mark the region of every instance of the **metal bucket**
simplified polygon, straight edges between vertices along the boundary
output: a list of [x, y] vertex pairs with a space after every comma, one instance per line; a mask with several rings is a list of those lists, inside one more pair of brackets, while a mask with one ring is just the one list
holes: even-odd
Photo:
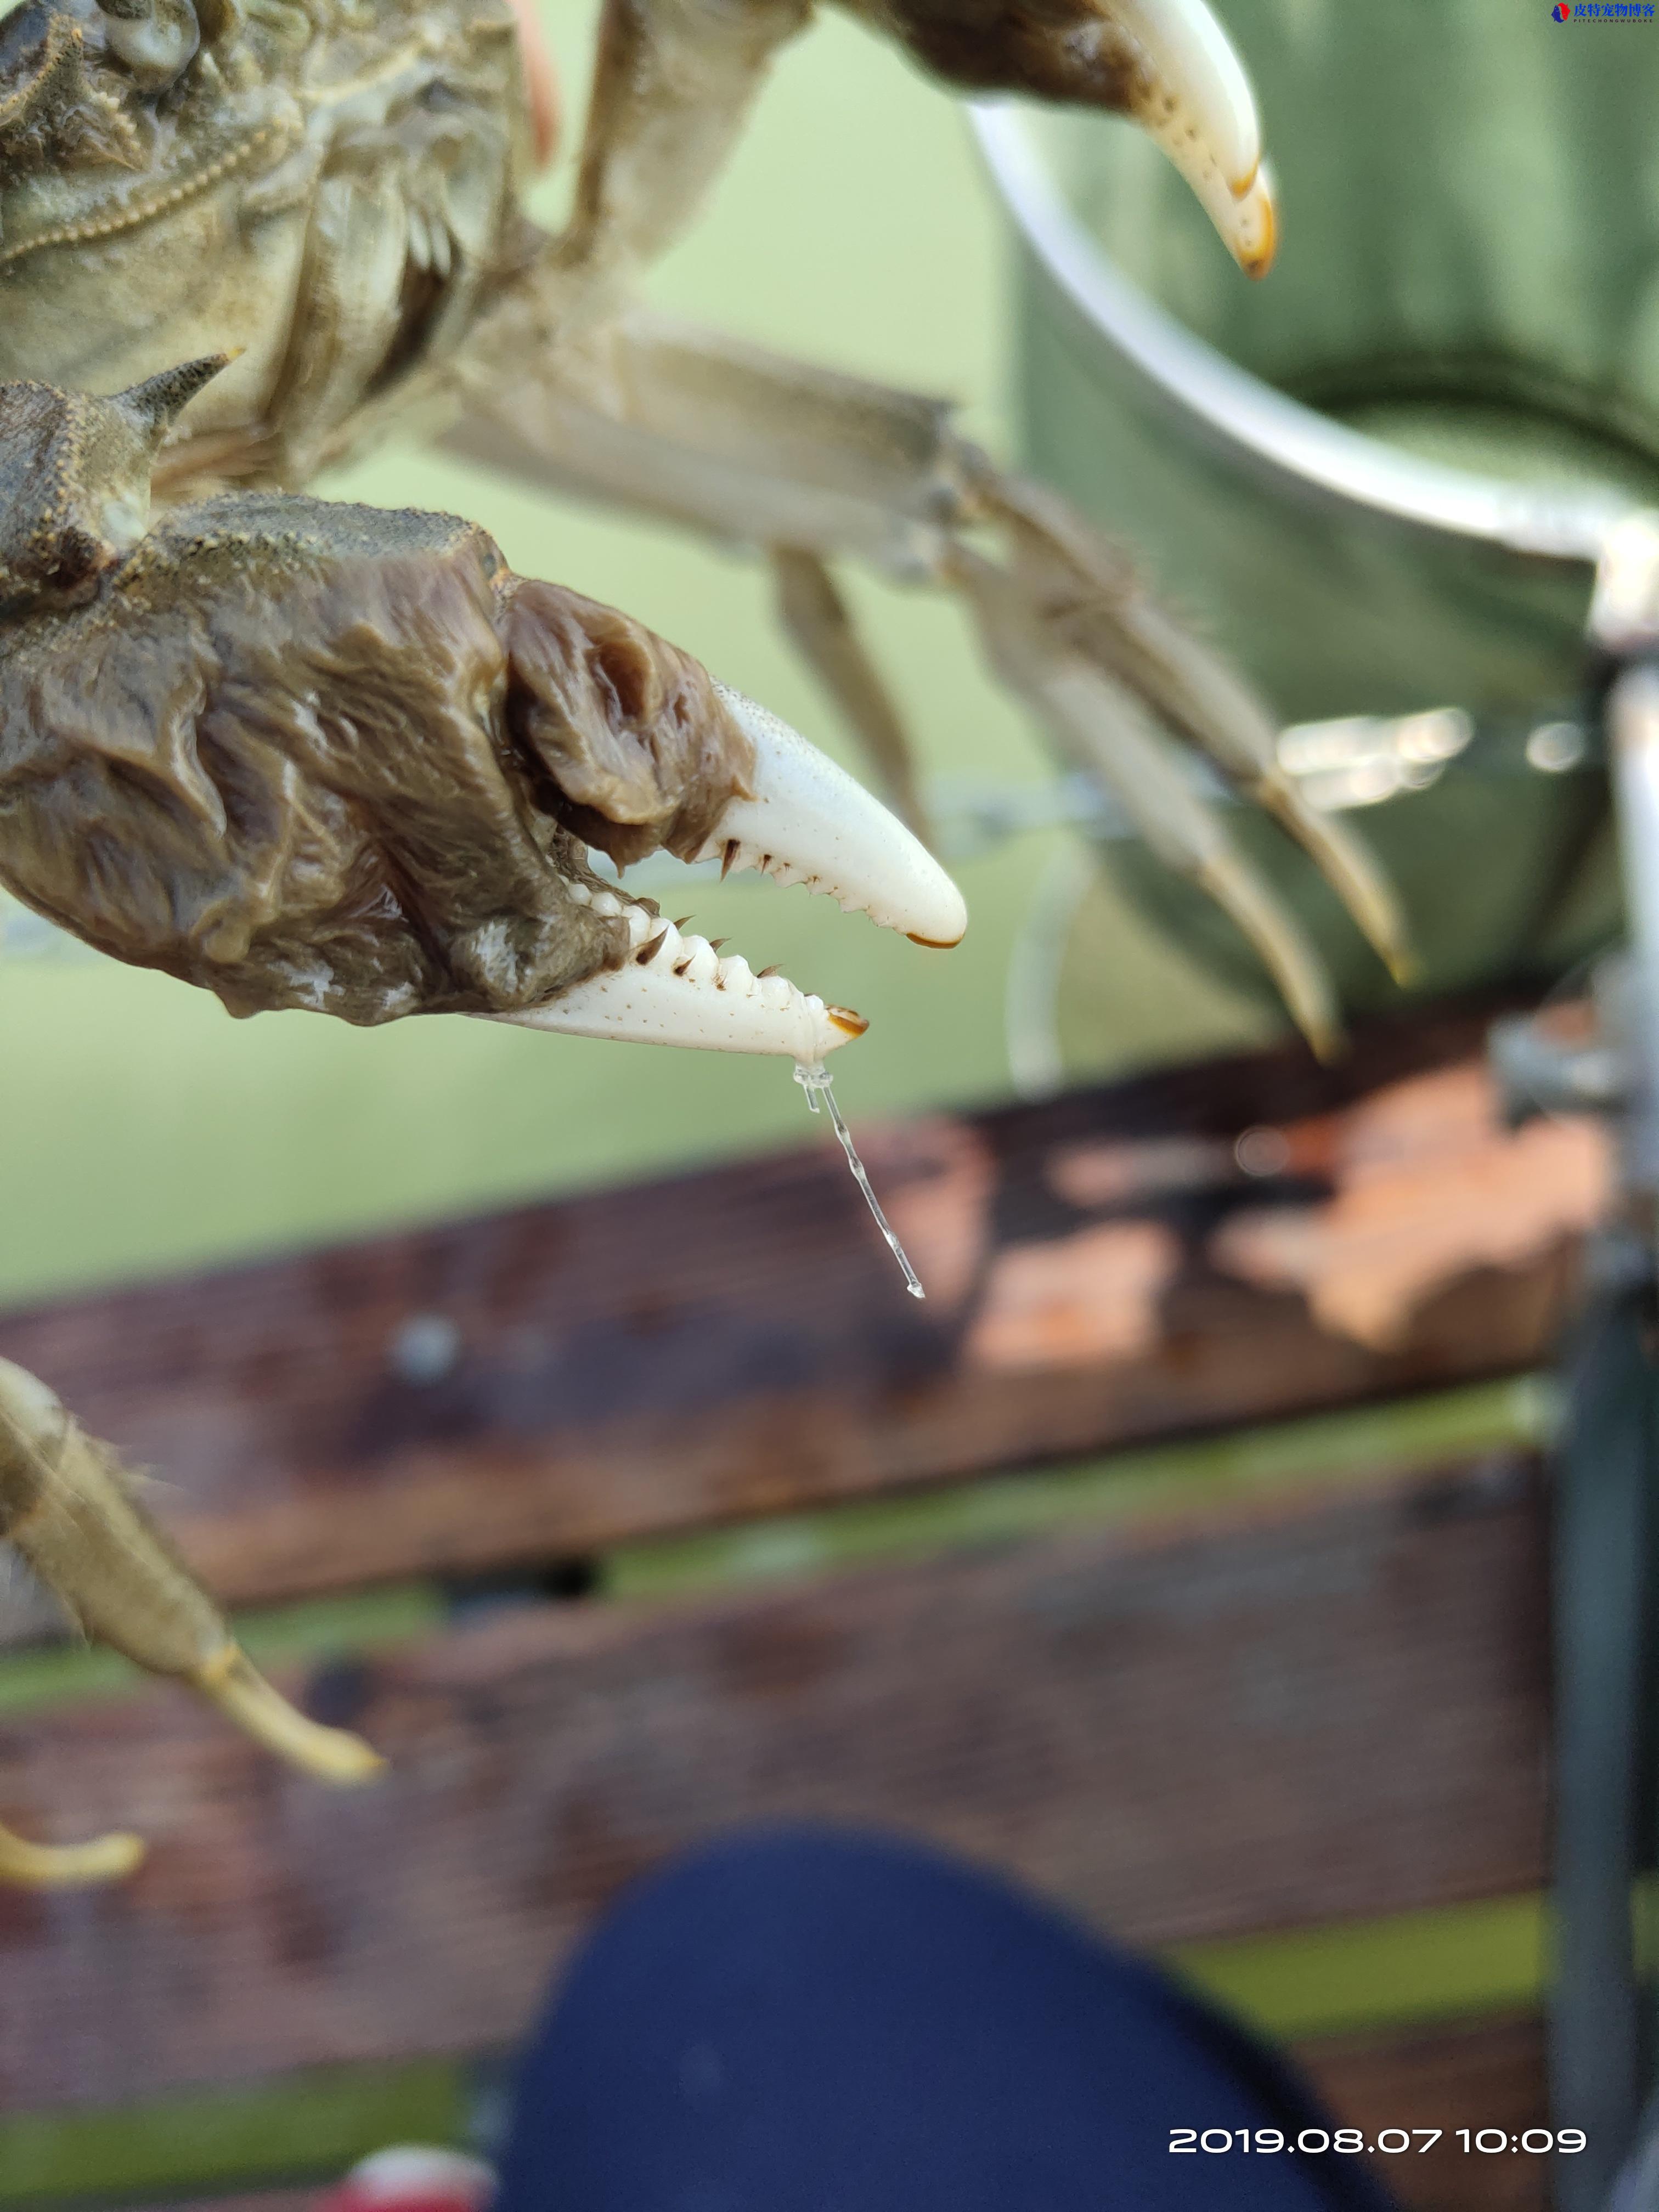
[[[989, 106], [975, 111], [979, 141], [1019, 239], [1019, 408], [1027, 464], [1136, 549], [1164, 590], [1249, 670], [1285, 722], [1458, 708], [1473, 734], [1462, 757], [1370, 805], [1363, 825], [1401, 881], [1433, 992], [1559, 966], [1617, 920], [1613, 872], [1591, 849], [1602, 814], [1599, 769], [1560, 733], [1575, 717], [1591, 568], [1611, 521], [1659, 496], [1659, 17], [1555, 19], [1546, 0], [1465, 0], [1361, 9], [1351, 0], [1225, 0], [1225, 20], [1256, 84], [1281, 197], [1282, 253], [1265, 283], [1242, 280], [1179, 179], [1146, 139], [1107, 118]], [[1265, 830], [1257, 854], [1325, 945], [1351, 1005], [1382, 1001], [1390, 989], [1297, 856]], [[1212, 965], [1259, 984], [1254, 964], [1227, 929], [1127, 845], [1111, 863], [1124, 888]], [[1486, 877], [1488, 928], [1470, 938], [1464, 870]]]

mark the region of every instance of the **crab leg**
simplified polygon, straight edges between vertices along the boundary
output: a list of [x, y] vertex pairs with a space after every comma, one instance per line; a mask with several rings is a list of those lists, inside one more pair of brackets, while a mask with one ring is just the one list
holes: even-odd
[[974, 605], [989, 658], [1006, 684], [1036, 708], [1072, 759], [1108, 785], [1164, 865], [1190, 878], [1230, 915], [1263, 960], [1297, 1024], [1322, 1060], [1333, 1057], [1340, 1047], [1343, 1031], [1326, 969], [1316, 951], [1259, 874], [1237, 848], [1217, 814], [1193, 792], [1138, 704], [1081, 656], [1057, 652], [1011, 577], [965, 547], [951, 556], [957, 581]]
[[[185, 1682], [268, 1749], [299, 1770], [337, 1785], [362, 1783], [380, 1771], [380, 1759], [359, 1737], [307, 1720], [257, 1674], [216, 1611], [135, 1500], [133, 1483], [108, 1450], [90, 1438], [45, 1384], [10, 1362], [0, 1361], [0, 1537], [11, 1544], [88, 1635], [109, 1644], [146, 1670]], [[131, 1870], [143, 1854], [134, 1837], [116, 1834], [67, 1850], [33, 1845], [0, 1830], [0, 1881], [47, 1887], [115, 1879]]]
[[1150, 705], [1165, 726], [1200, 746], [1243, 794], [1274, 816], [1314, 858], [1397, 981], [1407, 980], [1413, 963], [1397, 896], [1366, 847], [1344, 824], [1313, 808], [1279, 760], [1276, 727], [1262, 702], [1232, 666], [1176, 621], [1146, 589], [1127, 556], [1095, 532], [1061, 497], [1044, 486], [998, 471], [985, 456], [974, 454], [974, 504], [999, 525], [1010, 549], [1012, 574], [1058, 641], [1108, 670]]
[[823, 368], [636, 307], [607, 327], [573, 370], [564, 357], [483, 385], [470, 396], [469, 413], [445, 433], [444, 443], [468, 458], [552, 491], [623, 504], [738, 546], [776, 546], [866, 560], [902, 580], [924, 581], [936, 572], [944, 533], [969, 497], [969, 450], [951, 434], [951, 404]]
[[0, 1826], [0, 1885], [44, 1890], [89, 1887], [123, 1880], [141, 1864], [146, 1852], [141, 1838], [124, 1832], [114, 1832], [82, 1845], [52, 1846], [33, 1844]]
[[774, 546], [769, 553], [781, 623], [857, 738], [889, 803], [913, 831], [927, 839], [926, 813], [916, 775], [916, 762], [901, 717], [879, 671], [860, 638], [829, 567], [818, 553], [799, 547]]
[[562, 270], [579, 270], [602, 292], [625, 283], [676, 241], [700, 212], [708, 187], [734, 148], [777, 49], [811, 20], [808, 0], [607, 0], [601, 19], [587, 122], [573, 214], [557, 254]]

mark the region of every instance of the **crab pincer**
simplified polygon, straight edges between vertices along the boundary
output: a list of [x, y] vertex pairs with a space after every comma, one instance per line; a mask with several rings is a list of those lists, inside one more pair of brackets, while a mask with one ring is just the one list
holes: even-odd
[[368, 1026], [415, 1013], [462, 1012], [581, 1033], [819, 1060], [865, 1023], [678, 930], [594, 867], [596, 848], [620, 869], [659, 849], [801, 884], [927, 945], [953, 945], [967, 926], [960, 892], [909, 830], [808, 742], [630, 617], [561, 586], [515, 577], [483, 531], [449, 517], [354, 507], [283, 495], [231, 495], [148, 519], [148, 472], [170, 414], [223, 362], [191, 363], [107, 400], [29, 385], [0, 386], [0, 883], [104, 951], [212, 989], [234, 1014], [302, 1007]]

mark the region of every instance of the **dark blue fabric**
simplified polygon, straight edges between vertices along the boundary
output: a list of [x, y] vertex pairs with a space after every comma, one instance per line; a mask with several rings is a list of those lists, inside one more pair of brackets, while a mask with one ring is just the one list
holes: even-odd
[[681, 1861], [629, 1891], [580, 1954], [525, 2059], [497, 2212], [1388, 2212], [1392, 2202], [1364, 2169], [1333, 2156], [1170, 2154], [1171, 2128], [1297, 2130], [1331, 2124], [1279, 2062], [1152, 1970], [984, 1875], [902, 1844], [815, 1831], [740, 1837]]

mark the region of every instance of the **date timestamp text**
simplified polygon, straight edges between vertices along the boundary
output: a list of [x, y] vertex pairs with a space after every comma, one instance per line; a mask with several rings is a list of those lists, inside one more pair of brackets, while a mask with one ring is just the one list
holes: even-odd
[[1359, 2128], [1304, 2129], [1293, 2135], [1278, 2129], [1170, 2128], [1169, 2148], [1170, 2154], [1322, 2155], [1334, 2154], [1351, 2156], [1424, 2154], [1443, 2141], [1470, 2155], [1577, 2154], [1586, 2148], [1586, 2136], [1582, 2130], [1534, 2127], [1516, 2133], [1498, 2127], [1452, 2129], [1418, 2128], [1383, 2128], [1370, 2136]]

